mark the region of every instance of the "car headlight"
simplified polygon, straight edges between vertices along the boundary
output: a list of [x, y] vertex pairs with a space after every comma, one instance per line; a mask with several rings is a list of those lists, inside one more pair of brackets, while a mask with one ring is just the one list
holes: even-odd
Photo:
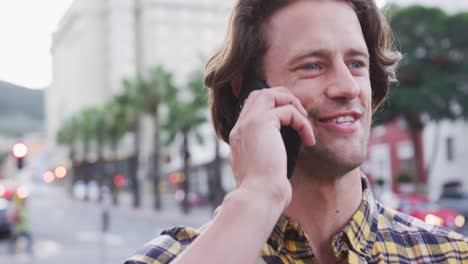
[[465, 223], [465, 217], [461, 215], [459, 215], [455, 217], [454, 221], [455, 225], [459, 228], [463, 227]]
[[428, 214], [427, 216], [426, 214], [425, 221], [428, 225], [429, 224], [442, 226], [444, 224], [444, 220], [441, 218], [432, 214]]

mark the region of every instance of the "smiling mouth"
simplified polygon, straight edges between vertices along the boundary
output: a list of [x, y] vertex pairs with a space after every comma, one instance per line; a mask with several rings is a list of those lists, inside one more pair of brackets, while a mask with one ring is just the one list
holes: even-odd
[[354, 116], [350, 115], [345, 115], [347, 116], [342, 116], [335, 118], [327, 120], [321, 120], [321, 122], [329, 122], [344, 125], [349, 125], [353, 123], [357, 120]]
[[334, 114], [323, 118], [319, 118], [319, 122], [325, 126], [328, 129], [334, 132], [343, 133], [352, 133], [358, 130], [362, 114], [353, 110], [352, 112], [340, 113]]
[[321, 122], [330, 122], [338, 124], [341, 124], [352, 123], [360, 119], [362, 115], [363, 114], [359, 111], [350, 111], [346, 112], [343, 112], [329, 115], [324, 117], [320, 117], [319, 120]]

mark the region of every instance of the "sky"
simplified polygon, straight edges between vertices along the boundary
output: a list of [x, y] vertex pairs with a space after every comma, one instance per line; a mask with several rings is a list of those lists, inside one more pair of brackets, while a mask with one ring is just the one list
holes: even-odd
[[[73, 0], [0, 0], [0, 80], [6, 81], [29, 88], [40, 89], [47, 87], [50, 83], [52, 78], [52, 70], [50, 50], [52, 34], [55, 30], [60, 19], [64, 14]], [[382, 6], [385, 0], [377, 0], [377, 5]]]
[[50, 50], [52, 33], [56, 30], [58, 22], [72, 2], [72, 0], [0, 0], [0, 80], [11, 82], [23, 86], [31, 88], [43, 88], [50, 84], [51, 78], [51, 61]]

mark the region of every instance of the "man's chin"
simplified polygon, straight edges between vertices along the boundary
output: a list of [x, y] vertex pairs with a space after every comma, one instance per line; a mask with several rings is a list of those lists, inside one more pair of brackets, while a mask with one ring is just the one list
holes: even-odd
[[314, 147], [302, 147], [297, 161], [297, 165], [303, 167], [309, 171], [321, 171], [317, 174], [327, 175], [326, 174], [336, 175], [338, 177], [342, 176], [358, 168], [365, 160], [367, 154], [365, 150], [348, 151], [349, 153], [334, 151], [327, 149], [321, 149]]

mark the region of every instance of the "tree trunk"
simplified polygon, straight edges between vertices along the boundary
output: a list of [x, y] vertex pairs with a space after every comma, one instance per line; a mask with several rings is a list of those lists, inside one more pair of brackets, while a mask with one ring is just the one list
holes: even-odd
[[222, 202], [225, 195], [225, 190], [223, 189], [222, 182], [222, 160], [220, 154], [220, 148], [219, 141], [215, 136], [215, 158], [213, 162], [212, 188], [211, 193], [212, 191], [212, 203], [213, 209], [216, 209]]
[[153, 183], [154, 205], [154, 209], [158, 211], [162, 208], [160, 188], [160, 129], [159, 124], [158, 115], [159, 114], [155, 113], [153, 118], [154, 118], [154, 139], [153, 162]]
[[89, 184], [91, 179], [91, 175], [92, 171], [91, 172], [89, 161], [88, 163], [89, 146], [89, 142], [86, 141], [84, 144], [84, 151], [83, 166], [83, 177], [86, 188], [85, 189], [84, 199], [85, 201], [89, 201], [90, 197], [89, 198], [90, 193], [89, 188]]
[[118, 156], [117, 151], [117, 140], [113, 139], [111, 143], [111, 146], [113, 154], [113, 158], [111, 166], [110, 175], [110, 186], [112, 198], [112, 204], [116, 206], [119, 204], [118, 197], [118, 191], [117, 187], [114, 182], [114, 177], [118, 174], [117, 165], [118, 160], [117, 162]]
[[422, 132], [424, 128], [424, 125], [421, 120], [420, 113], [414, 112], [404, 112], [403, 116], [407, 123], [408, 129], [411, 139], [413, 147], [414, 152], [415, 166], [416, 178], [416, 182], [417, 192], [422, 191], [422, 187], [424, 187], [426, 183], [426, 179], [424, 161], [424, 157], [422, 141]]
[[103, 144], [98, 142], [97, 147], [97, 155], [96, 172], [95, 170], [99, 190], [98, 195], [98, 202], [102, 204], [103, 198], [103, 187], [105, 184], [105, 171], [104, 167], [103, 150]]
[[141, 199], [140, 188], [138, 178], [139, 161], [140, 147], [140, 141], [141, 139], [139, 122], [137, 121], [134, 125], [134, 145], [135, 143], [134, 150], [135, 150], [134, 155], [130, 158], [129, 165], [129, 176], [131, 183], [131, 187], [133, 195], [133, 207], [135, 208], [139, 208], [141, 204]]
[[72, 198], [73, 196], [73, 187], [76, 181], [77, 181], [75, 157], [75, 152], [73, 146], [70, 146], [68, 157], [69, 157], [70, 165], [69, 173], [68, 178], [68, 191], [71, 196]]
[[188, 137], [189, 133], [188, 129], [183, 129], [183, 156], [184, 160], [183, 167], [183, 171], [185, 178], [183, 185], [184, 197], [182, 205], [183, 213], [188, 214], [190, 209], [189, 201], [188, 199], [190, 187], [189, 185], [190, 183], [189, 171], [190, 161], [190, 157]]
[[422, 129], [418, 129], [412, 128], [410, 126], [409, 130], [413, 146], [414, 152], [416, 174], [417, 178], [416, 181], [416, 185], [419, 189], [426, 184], [426, 179], [424, 161], [424, 156], [422, 142]]

